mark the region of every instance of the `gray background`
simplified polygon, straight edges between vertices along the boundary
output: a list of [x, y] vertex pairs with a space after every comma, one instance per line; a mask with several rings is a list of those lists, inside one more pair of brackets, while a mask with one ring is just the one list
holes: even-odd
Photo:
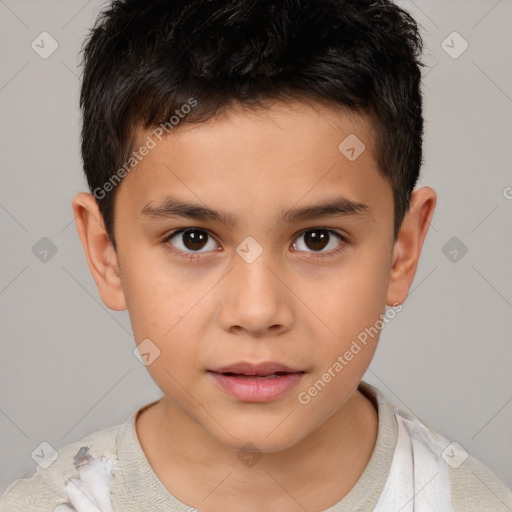
[[[2, 335], [0, 366], [0, 493], [13, 479], [28, 476], [36, 470], [30, 453], [44, 440], [57, 449], [100, 428], [123, 422], [137, 408], [160, 396], [160, 392], [132, 351], [135, 347], [127, 313], [113, 312], [104, 307], [88, 269], [74, 225], [71, 204], [73, 194], [86, 189], [79, 156], [78, 53], [83, 38], [104, 2], [0, 0], [2, 65], [0, 73], [1, 145], [2, 164], [0, 202], [1, 255], [0, 300]], [[396, 405], [411, 411], [489, 466], [508, 486], [512, 486], [512, 392], [511, 377], [512, 283], [511, 176], [512, 110], [512, 2], [508, 0], [400, 1], [421, 24], [426, 42], [424, 80], [426, 135], [422, 184], [436, 189], [439, 201], [410, 297], [396, 319], [383, 332], [380, 345], [364, 379], [380, 388]], [[44, 60], [30, 45], [45, 30], [59, 43], [56, 51]], [[445, 52], [440, 44], [455, 30], [470, 44], [457, 59]], [[58, 251], [43, 258], [42, 237], [50, 239]], [[446, 40], [452, 54], [463, 48], [457, 36]]]

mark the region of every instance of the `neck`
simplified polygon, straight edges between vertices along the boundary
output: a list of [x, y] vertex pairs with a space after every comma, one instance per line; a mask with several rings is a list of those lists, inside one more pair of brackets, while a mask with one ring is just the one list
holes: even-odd
[[136, 421], [137, 434], [143, 450], [153, 470], [168, 491], [180, 501], [204, 511], [241, 511], [240, 504], [244, 504], [244, 510], [248, 512], [279, 507], [281, 512], [301, 510], [299, 505], [308, 510], [319, 510], [332, 506], [349, 492], [362, 474], [374, 449], [378, 425], [377, 411], [368, 398], [357, 391], [318, 428], [298, 443], [283, 451], [252, 455], [259, 458], [256, 464], [240, 464], [239, 450], [222, 444], [165, 398], [139, 414]]

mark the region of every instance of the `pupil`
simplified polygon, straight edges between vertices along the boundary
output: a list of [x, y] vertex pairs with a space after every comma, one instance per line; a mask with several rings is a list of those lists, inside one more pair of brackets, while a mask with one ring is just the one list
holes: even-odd
[[313, 230], [305, 233], [305, 242], [307, 246], [311, 249], [316, 250], [320, 250], [327, 246], [329, 239], [329, 233], [325, 230]]
[[183, 240], [184, 244], [188, 249], [195, 250], [203, 248], [205, 244], [207, 237], [204, 231], [196, 230], [188, 230], [183, 233]]

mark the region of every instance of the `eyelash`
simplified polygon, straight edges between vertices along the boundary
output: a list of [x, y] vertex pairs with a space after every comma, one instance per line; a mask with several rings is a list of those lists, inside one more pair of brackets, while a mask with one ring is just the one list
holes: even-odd
[[[205, 232], [209, 237], [214, 238], [206, 229], [189, 227], [177, 230], [166, 236], [163, 241], [170, 252], [182, 259], [188, 262], [201, 258], [201, 253], [188, 253], [175, 248], [169, 241], [177, 234], [196, 229]], [[346, 238], [338, 232], [328, 228], [314, 227], [316, 228], [310, 228], [299, 233], [294, 240], [308, 232], [318, 230], [326, 231], [338, 238], [341, 242], [337, 248], [326, 253], [315, 253], [313, 252], [308, 256], [316, 259], [334, 257], [343, 251], [348, 242]], [[302, 253], [307, 251], [298, 251]]]

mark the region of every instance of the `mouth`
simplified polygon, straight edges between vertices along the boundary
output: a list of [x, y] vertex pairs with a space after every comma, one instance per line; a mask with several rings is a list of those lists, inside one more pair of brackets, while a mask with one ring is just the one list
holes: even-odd
[[280, 363], [270, 361], [257, 364], [243, 361], [231, 365], [220, 367], [210, 371], [221, 374], [226, 374], [238, 376], [259, 377], [277, 376], [292, 373], [304, 373], [304, 371], [298, 369], [292, 368]]
[[288, 375], [292, 373], [304, 373], [302, 372], [276, 372], [271, 374], [265, 375], [255, 375], [239, 373], [225, 372], [220, 373], [226, 376], [236, 377], [244, 379], [273, 379]]
[[258, 403], [273, 401], [285, 394], [298, 384], [306, 371], [294, 369], [278, 363], [271, 362], [256, 364], [242, 362], [208, 371], [223, 391], [240, 401]]

